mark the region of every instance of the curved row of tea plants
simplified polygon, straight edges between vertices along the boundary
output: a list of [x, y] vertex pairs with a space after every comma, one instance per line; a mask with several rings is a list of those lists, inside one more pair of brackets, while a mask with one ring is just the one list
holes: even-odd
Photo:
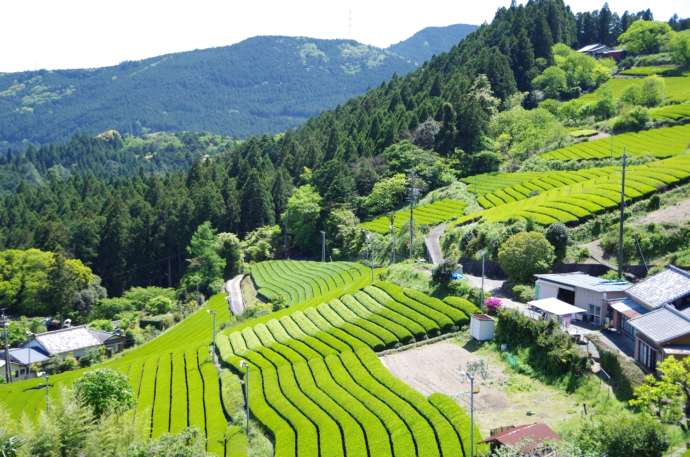
[[294, 311], [282, 317], [236, 331], [219, 335], [217, 343], [223, 359], [240, 372], [242, 360], [249, 362], [250, 407], [255, 417], [271, 431], [275, 438], [275, 456], [460, 456], [469, 455], [467, 437], [470, 428], [465, 414], [452, 399], [430, 401], [390, 374], [381, 364], [373, 351], [393, 347], [454, 329], [468, 322], [468, 316], [459, 308], [468, 304], [464, 300], [454, 301], [455, 305], [389, 283], [379, 282], [362, 290], [302, 311]]
[[485, 209], [521, 200], [535, 196], [552, 189], [590, 180], [596, 178], [608, 175], [616, 171], [613, 167], [608, 167], [571, 171], [558, 171], [523, 173], [499, 173], [480, 175], [471, 178], [473, 189], [493, 189], [487, 192], [478, 193], [478, 203]]
[[683, 153], [690, 147], [690, 124], [678, 126], [628, 133], [590, 141], [586, 141], [540, 154], [539, 157], [546, 160], [585, 160], [621, 157], [625, 149], [628, 156], [650, 156], [658, 158], [664, 158]]
[[677, 104], [664, 106], [650, 110], [650, 115], [653, 120], [662, 121], [685, 121], [690, 119], [690, 103], [686, 103], [682, 104]]
[[[441, 199], [428, 204], [417, 206], [414, 210], [414, 218], [416, 224], [425, 225], [436, 225], [459, 216], [463, 214], [466, 205], [465, 201], [449, 199]], [[365, 222], [360, 225], [365, 229], [372, 232], [384, 234], [390, 232], [390, 218], [384, 215], [370, 221]], [[395, 212], [393, 224], [395, 228], [400, 228], [408, 224], [410, 219], [410, 214], [409, 207]]]
[[[540, 224], [546, 225], [558, 222], [571, 223], [617, 207], [620, 203], [621, 171], [615, 171], [606, 175], [589, 180], [552, 189], [535, 196], [489, 208], [458, 219], [455, 224], [460, 224], [475, 220], [490, 222], [504, 221], [516, 218], [529, 218]], [[672, 158], [630, 167], [626, 174], [625, 199], [630, 200], [642, 198], [668, 186], [690, 180], [690, 154], [684, 154]]]
[[250, 272], [259, 294], [269, 301], [282, 297], [288, 305], [292, 305], [323, 296], [335, 290], [342, 288], [368, 274], [366, 267], [358, 263], [346, 262], [326, 262], [279, 260], [271, 260], [252, 265]]

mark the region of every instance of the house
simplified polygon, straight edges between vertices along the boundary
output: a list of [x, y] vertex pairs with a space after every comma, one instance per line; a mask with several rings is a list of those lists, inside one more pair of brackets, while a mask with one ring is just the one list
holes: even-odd
[[[29, 368], [33, 365], [40, 365], [49, 359], [44, 353], [28, 348], [17, 348], [9, 350], [9, 354], [11, 375], [13, 380], [22, 379], [26, 379], [31, 377], [35, 377], [35, 373]], [[2, 369], [4, 374], [5, 358], [5, 352], [4, 349], [1, 353], [2, 359], [0, 362], [0, 369]]]
[[70, 354], [78, 360], [90, 350], [104, 346], [107, 352], [111, 355], [124, 349], [125, 345], [125, 339], [119, 332], [113, 333], [100, 331], [89, 328], [85, 326], [76, 326], [48, 332], [36, 334], [25, 346], [36, 350], [44, 354], [49, 357], [56, 356], [65, 356]]
[[572, 318], [576, 321], [580, 320], [594, 323], [596, 325], [604, 325], [609, 315], [608, 303], [612, 300], [625, 298], [625, 291], [632, 286], [627, 281], [606, 280], [580, 272], [573, 273], [551, 274], [540, 274], [534, 275], [537, 279], [535, 285], [535, 299], [540, 300], [548, 298], [556, 298], [561, 301], [584, 310], [581, 314], [573, 314]]
[[690, 355], [690, 273], [674, 266], [669, 267], [629, 288], [625, 293], [625, 299], [611, 301], [610, 306], [612, 313], [612, 326], [623, 335], [634, 341], [634, 357], [642, 366], [651, 371], [655, 371], [657, 364], [670, 355], [681, 357]]
[[[548, 448], [544, 449], [544, 444], [550, 442], [559, 441], [560, 437], [549, 427], [545, 424], [541, 423], [535, 423], [526, 425], [505, 427], [496, 430], [492, 430], [492, 435], [481, 442], [489, 444], [492, 451], [498, 448], [505, 446], [513, 448], [526, 455], [550, 455]], [[539, 449], [545, 451], [541, 453], [535, 452]]]
[[604, 44], [599, 43], [595, 43], [583, 47], [577, 50], [577, 52], [583, 53], [596, 58], [612, 58], [617, 61], [621, 59], [625, 56], [625, 50], [612, 48]]

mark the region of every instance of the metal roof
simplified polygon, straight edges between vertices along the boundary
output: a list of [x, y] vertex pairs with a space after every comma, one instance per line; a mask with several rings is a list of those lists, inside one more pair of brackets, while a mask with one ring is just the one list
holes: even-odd
[[665, 305], [657, 309], [648, 313], [628, 321], [630, 325], [649, 338], [657, 344], [661, 344], [686, 335], [690, 335], [690, 317], [679, 311], [669, 305]]
[[40, 334], [36, 334], [34, 340], [50, 355], [61, 354], [98, 346], [102, 344], [100, 332], [93, 331], [84, 326], [78, 326]]
[[574, 306], [553, 297], [530, 301], [527, 304], [542, 310], [550, 314], [560, 316], [576, 314], [585, 312], [584, 309]]
[[9, 352], [10, 357], [13, 363], [24, 365], [28, 365], [30, 363], [42, 363], [50, 358], [45, 354], [43, 352], [28, 348], [16, 348], [14, 349], [10, 349]]
[[611, 280], [606, 280], [580, 272], [572, 272], [574, 273], [550, 274], [538, 274], [534, 276], [539, 279], [563, 285], [585, 289], [597, 292], [623, 292], [632, 286], [627, 281]]
[[507, 446], [518, 446], [522, 452], [527, 452], [535, 448], [545, 441], [557, 441], [561, 438], [544, 423], [535, 423], [533, 424], [511, 427], [501, 432], [490, 436], [482, 442], [497, 442]]
[[614, 301], [610, 303], [611, 308], [623, 314], [629, 318], [633, 318], [647, 313], [649, 310], [643, 307], [643, 306], [628, 298], [623, 299]]
[[629, 288], [626, 292], [632, 299], [650, 308], [657, 308], [667, 303], [670, 303], [678, 299], [690, 294], [690, 273], [674, 266], [668, 266], [666, 269], [648, 278]]

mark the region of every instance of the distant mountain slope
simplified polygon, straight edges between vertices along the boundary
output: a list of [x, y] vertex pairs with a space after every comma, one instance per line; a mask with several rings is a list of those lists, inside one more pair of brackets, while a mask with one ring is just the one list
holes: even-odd
[[[153, 131], [206, 131], [239, 137], [260, 133], [276, 133], [298, 125], [310, 118], [374, 87], [396, 74], [405, 74], [417, 67], [412, 58], [349, 40], [323, 40], [300, 37], [263, 36], [248, 39], [231, 46], [171, 54], [134, 62], [125, 62], [117, 66], [92, 69], [41, 71], [0, 74], [0, 146], [16, 146], [24, 142], [46, 143], [62, 140], [76, 132], [95, 133], [115, 128], [124, 133], [141, 134]], [[434, 39], [434, 49], [438, 48], [439, 39]]]
[[418, 65], [430, 59], [433, 55], [448, 51], [479, 27], [466, 24], [455, 24], [444, 27], [430, 27], [423, 29], [407, 39], [391, 46], [386, 49], [390, 51], [406, 58]]

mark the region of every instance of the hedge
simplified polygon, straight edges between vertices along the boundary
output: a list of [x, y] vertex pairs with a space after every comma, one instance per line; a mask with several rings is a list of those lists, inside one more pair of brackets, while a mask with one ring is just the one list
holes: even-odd
[[481, 309], [471, 302], [465, 298], [452, 296], [447, 296], [449, 297], [444, 298], [444, 302], [460, 310], [465, 313], [469, 317], [473, 316], [472, 315], [481, 313]]

